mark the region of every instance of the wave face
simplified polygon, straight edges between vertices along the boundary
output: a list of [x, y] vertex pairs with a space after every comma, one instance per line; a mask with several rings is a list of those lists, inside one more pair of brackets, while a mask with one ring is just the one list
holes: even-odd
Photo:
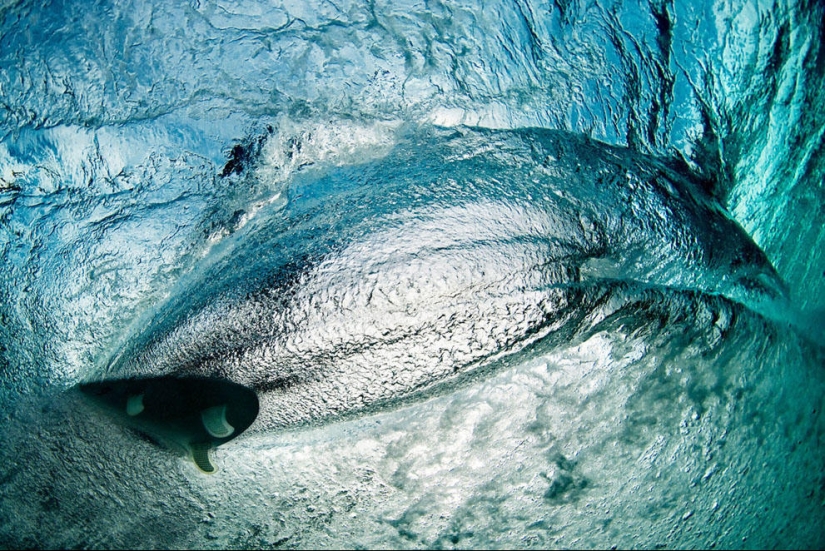
[[380, 160], [304, 174], [280, 192], [284, 202], [257, 214], [255, 224], [234, 237], [219, 259], [189, 278], [158, 318], [108, 370], [120, 376], [182, 372], [231, 378], [260, 390], [266, 404], [263, 429], [309, 422], [398, 398], [477, 370], [533, 344], [567, 341], [613, 286], [627, 285], [697, 291], [736, 298], [781, 296], [782, 285], [765, 255], [696, 185], [663, 165], [621, 149], [600, 145], [567, 133], [544, 131], [472, 131], [464, 129], [399, 136], [394, 149]]
[[[825, 521], [823, 280], [825, 73], [822, 6], [816, 3], [708, 2], [679, 6], [669, 2], [224, 2], [0, 3], [0, 322], [0, 388], [3, 404], [0, 485], [0, 541], [4, 547], [707, 547], [822, 547]], [[261, 413], [247, 432], [213, 452], [218, 473], [210, 477], [100, 413], [74, 388], [85, 381], [166, 376], [222, 378], [256, 390]]]

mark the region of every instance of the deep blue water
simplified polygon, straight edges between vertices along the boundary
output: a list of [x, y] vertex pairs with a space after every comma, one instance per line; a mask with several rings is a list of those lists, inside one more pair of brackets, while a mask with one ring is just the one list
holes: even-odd
[[[0, 401], [0, 547], [404, 547], [822, 547], [825, 531], [824, 390], [825, 57], [822, 4], [815, 2], [206, 2], [5, 2], [0, 2]], [[245, 385], [257, 392], [261, 413], [246, 433], [211, 452], [218, 473], [210, 475], [101, 412], [75, 389], [80, 382], [165, 375], [216, 377]]]

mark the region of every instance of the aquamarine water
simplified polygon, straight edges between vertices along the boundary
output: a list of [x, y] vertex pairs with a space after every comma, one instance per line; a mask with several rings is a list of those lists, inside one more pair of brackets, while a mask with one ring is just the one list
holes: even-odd
[[[0, 404], [0, 546], [12, 548], [622, 547], [821, 548], [825, 542], [825, 371], [825, 225], [825, 87], [824, 8], [819, 2], [364, 2], [188, 2], [0, 2]], [[246, 432], [212, 452], [217, 474], [209, 475], [95, 408], [75, 388], [84, 381], [169, 375], [218, 377], [256, 390], [261, 414]]]

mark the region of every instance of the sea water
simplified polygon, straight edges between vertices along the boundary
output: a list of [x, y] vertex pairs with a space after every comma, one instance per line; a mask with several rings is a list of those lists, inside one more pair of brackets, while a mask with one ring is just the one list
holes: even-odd
[[[815, 2], [334, 2], [200, 2], [0, 3], [0, 353], [3, 444], [0, 448], [0, 541], [4, 547], [449, 547], [823, 547], [825, 500], [823, 433], [825, 266], [822, 248], [825, 102], [822, 6]], [[213, 451], [213, 476], [93, 407], [75, 388], [81, 383], [115, 378], [175, 376], [219, 377], [256, 390], [261, 412], [247, 432]]]

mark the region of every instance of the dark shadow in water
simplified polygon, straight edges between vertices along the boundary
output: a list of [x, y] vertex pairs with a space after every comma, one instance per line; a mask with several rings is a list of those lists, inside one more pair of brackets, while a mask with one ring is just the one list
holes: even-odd
[[236, 437], [249, 427], [259, 414], [259, 402], [255, 392], [243, 386], [226, 380], [195, 377], [162, 376], [149, 378], [133, 378], [79, 384], [80, 391], [115, 419], [145, 435], [153, 442], [192, 459], [201, 471], [210, 474], [216, 471], [208, 456], [210, 450]]

